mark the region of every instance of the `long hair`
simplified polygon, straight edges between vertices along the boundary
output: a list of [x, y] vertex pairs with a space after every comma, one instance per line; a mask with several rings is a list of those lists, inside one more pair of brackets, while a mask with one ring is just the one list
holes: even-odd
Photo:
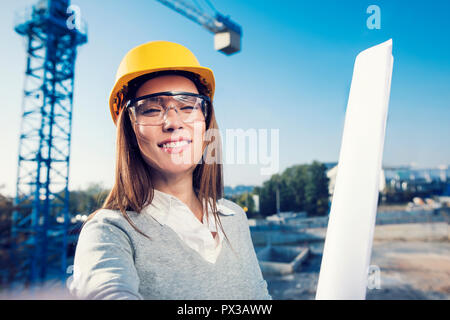
[[[163, 71], [144, 75], [133, 80], [129, 83], [125, 92], [125, 97], [121, 104], [122, 112], [118, 114], [116, 141], [116, 157], [115, 180], [112, 188], [101, 208], [93, 212], [88, 218], [86, 222], [102, 209], [119, 210], [124, 217], [136, 231], [150, 239], [152, 238], [139, 229], [128, 215], [127, 211], [141, 212], [143, 208], [153, 201], [154, 189], [150, 173], [152, 169], [144, 160], [140, 152], [137, 141], [128, 112], [124, 112], [123, 107], [125, 102], [134, 97], [137, 90], [145, 81], [158, 76], [170, 74], [182, 75], [189, 78], [195, 83], [200, 94], [208, 94], [207, 89], [194, 74], [180, 71]], [[208, 141], [207, 137], [204, 140], [202, 161], [197, 164], [193, 172], [193, 187], [202, 207], [202, 211], [210, 205], [216, 225], [219, 225], [228, 242], [228, 238], [225, 233], [218, 214], [216, 203], [224, 194], [221, 143], [220, 137], [212, 103], [209, 103], [206, 121], [206, 133], [213, 131], [216, 132], [214, 137], [220, 141]], [[216, 162], [209, 163], [203, 159], [211, 151], [209, 148], [214, 148]]]

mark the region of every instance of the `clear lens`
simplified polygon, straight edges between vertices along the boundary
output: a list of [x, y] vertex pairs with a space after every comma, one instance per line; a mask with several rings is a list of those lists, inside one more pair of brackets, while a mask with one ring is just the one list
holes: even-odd
[[134, 108], [135, 121], [139, 124], [144, 125], [160, 125], [165, 121], [170, 109], [174, 109], [182, 121], [187, 123], [205, 120], [202, 108], [204, 101], [204, 99], [200, 97], [185, 95], [179, 94], [181, 95], [167, 96], [155, 96], [139, 100], [132, 104], [129, 108]]

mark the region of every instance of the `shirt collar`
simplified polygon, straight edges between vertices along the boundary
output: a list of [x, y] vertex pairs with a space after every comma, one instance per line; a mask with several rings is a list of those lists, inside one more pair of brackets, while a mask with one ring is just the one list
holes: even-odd
[[[180, 205], [187, 206], [175, 196], [158, 190], [153, 188], [154, 194], [153, 201], [149, 205], [144, 208], [145, 211], [150, 213], [160, 224], [166, 224], [168, 213], [170, 212], [171, 208]], [[223, 199], [219, 199], [216, 203], [217, 209], [219, 213], [226, 216], [235, 214], [234, 211], [223, 204]], [[212, 214], [211, 204], [208, 201], [209, 214]], [[153, 206], [160, 210], [151, 210]], [[212, 198], [209, 199], [212, 201]]]

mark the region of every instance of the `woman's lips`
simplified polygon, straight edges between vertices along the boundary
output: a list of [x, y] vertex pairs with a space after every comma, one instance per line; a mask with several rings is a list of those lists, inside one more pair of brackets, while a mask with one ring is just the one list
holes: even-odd
[[172, 147], [160, 147], [164, 152], [172, 154], [180, 153], [190, 147], [191, 141], [187, 141], [189, 142], [185, 144], [180, 146]]

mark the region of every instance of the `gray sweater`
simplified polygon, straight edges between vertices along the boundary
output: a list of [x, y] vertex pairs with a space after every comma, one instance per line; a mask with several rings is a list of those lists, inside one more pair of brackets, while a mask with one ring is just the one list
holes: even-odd
[[160, 223], [144, 211], [140, 214], [130, 211], [129, 215], [138, 228], [148, 235], [151, 239], [146, 238], [135, 230], [118, 211], [103, 209], [85, 224], [80, 234], [75, 255], [73, 276], [68, 285], [70, 292], [78, 299], [179, 299], [194, 300], [198, 299], [225, 300], [233, 299], [240, 300], [259, 300], [272, 299], [267, 290], [267, 283], [263, 278], [251, 239], [247, 217], [242, 208], [229, 200], [223, 199], [220, 202], [237, 213], [233, 215], [220, 215], [224, 230], [232, 245], [225, 239], [219, 256], [215, 264], [210, 263], [201, 257], [199, 253], [186, 245], [171, 228]]

